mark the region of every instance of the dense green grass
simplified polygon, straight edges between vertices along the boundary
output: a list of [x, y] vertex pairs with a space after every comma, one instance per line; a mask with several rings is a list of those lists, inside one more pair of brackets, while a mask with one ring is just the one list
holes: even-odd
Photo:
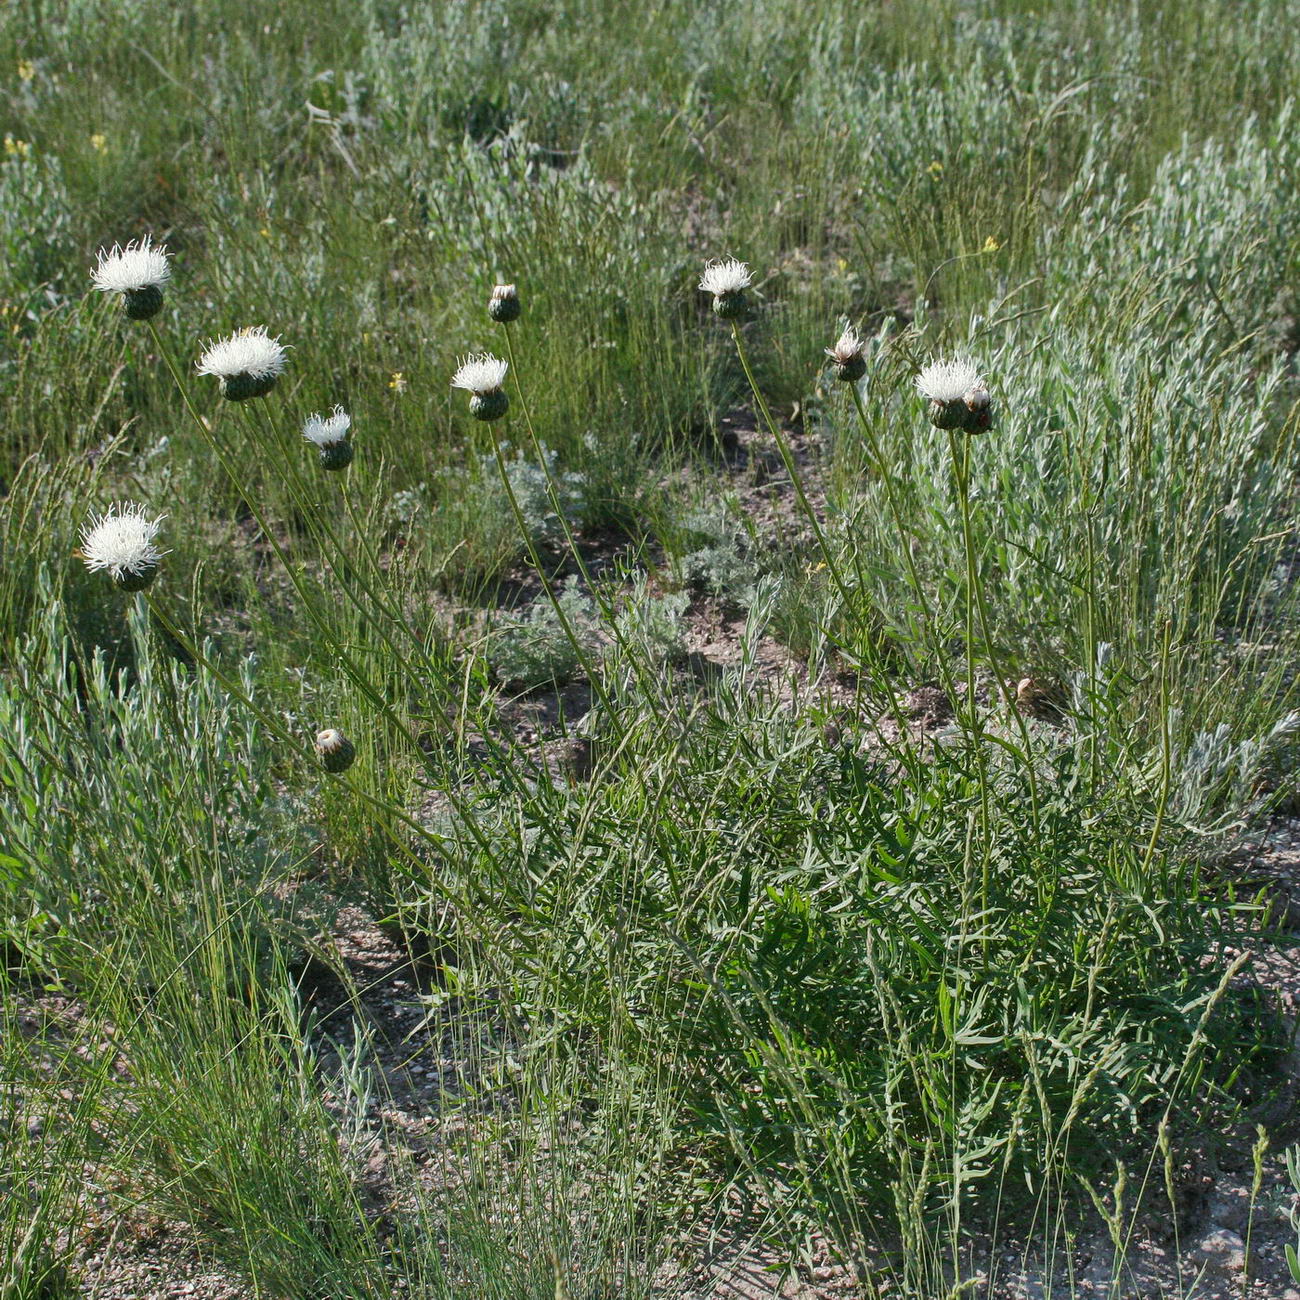
[[[704, 1235], [739, 1216], [784, 1259], [813, 1237], [917, 1299], [948, 1294], [964, 1245], [1013, 1220], [1049, 1237], [1074, 1231], [1119, 1161], [1150, 1170], [1271, 1084], [1279, 1027], [1231, 975], [1223, 944], [1261, 923], [1218, 866], [1234, 835], [1294, 787], [1297, 162], [1292, 91], [1300, 68], [1280, 1], [1116, 4], [474, 3], [171, 4], [26, 1], [0, 28], [0, 938], [6, 958], [1, 1119], [18, 1136], [0, 1151], [0, 1298], [78, 1294], [77, 1253], [91, 1219], [161, 1215], [260, 1295], [550, 1295], [677, 1290]], [[411, 949], [435, 987], [429, 1014], [453, 1061], [435, 1117], [438, 1176], [397, 1151], [382, 1197], [362, 1174], [383, 1126], [365, 1104], [380, 1079], [365, 1033], [315, 1025], [298, 991], [305, 962], [333, 961], [331, 916], [358, 905]], [[167, 515], [161, 577], [130, 597], [72, 557], [86, 515], [124, 497]], [[288, 371], [265, 400], [227, 404], [193, 366], [205, 341], [259, 323], [290, 346]], [[148, 234], [174, 254], [165, 308], [147, 327], [89, 288], [96, 249]], [[998, 418], [986, 436], [933, 429], [912, 381], [928, 358], [961, 352], [989, 378]], [[486, 349], [512, 359], [508, 418], [482, 425], [449, 383], [459, 356]], [[755, 269], [750, 313], [733, 335], [695, 287], [706, 259], [726, 254]], [[355, 463], [330, 476], [299, 434], [305, 416], [338, 403], [354, 417]], [[714, 610], [744, 621], [730, 662], [701, 671], [689, 621]], [[577, 683], [543, 747], [517, 727], [519, 697]], [[848, 320], [867, 337], [868, 375], [852, 395], [823, 355]], [[908, 724], [906, 693], [939, 682], [955, 712], [938, 734]], [[322, 773], [311, 736], [328, 724], [353, 738], [358, 760], [344, 776]], [[485, 310], [494, 283], [517, 282], [524, 316], [506, 332]], [[1054, 715], [1030, 719], [1010, 704], [1025, 677], [1050, 690]], [[755, 425], [747, 469], [722, 455], [727, 416]], [[23, 1020], [42, 990], [79, 1008], [71, 1025]]]

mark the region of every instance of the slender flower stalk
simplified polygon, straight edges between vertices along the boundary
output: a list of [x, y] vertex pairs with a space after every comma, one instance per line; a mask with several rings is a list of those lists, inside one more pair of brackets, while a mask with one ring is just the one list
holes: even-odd
[[1027, 721], [1016, 705], [1013, 689], [1009, 682], [993, 640], [986, 596], [980, 575], [975, 545], [970, 494], [970, 477], [971, 439], [949, 429], [948, 436], [950, 458], [957, 490], [966, 563], [967, 606], [966, 623], [969, 711], [973, 726], [979, 731], [975, 706], [976, 669], [976, 620], [998, 694], [1019, 730], [1024, 751], [1024, 763], [1034, 827], [1039, 824], [1039, 800]]
[[231, 401], [242, 401], [267, 394], [275, 385], [287, 363], [287, 352], [277, 337], [270, 337], [265, 326], [255, 326], [242, 329], [208, 346], [196, 365], [197, 373], [218, 377], [223, 396]]
[[145, 320], [152, 318], [161, 310], [164, 300], [164, 288], [171, 276], [170, 256], [165, 245], [154, 246], [149, 235], [139, 240], [130, 242], [125, 247], [115, 244], [111, 250], [100, 249], [97, 256], [97, 265], [92, 274], [93, 286], [101, 292], [118, 295], [125, 315], [130, 319]]
[[91, 572], [105, 571], [119, 588], [129, 592], [142, 591], [154, 582], [162, 555], [167, 554], [155, 544], [165, 513], [149, 520], [144, 506], [131, 502], [116, 502], [100, 515], [91, 514], [81, 533], [80, 555]]
[[[857, 603], [854, 593], [846, 584], [836, 557], [832, 552], [816, 511], [807, 496], [799, 469], [789, 445], [773, 416], [753, 373], [744, 344], [738, 320], [733, 315], [730, 322], [735, 347], [759, 412], [772, 439], [788, 475], [801, 511], [811, 527], [824, 566], [837, 590], [844, 609], [853, 610]], [[882, 689], [882, 698], [900, 729], [905, 726], [894, 692]], [[859, 591], [866, 585], [859, 581]]]
[[[507, 323], [504, 329], [508, 357], [517, 395], [532, 448], [543, 477], [548, 503], [557, 520], [578, 573], [600, 609], [611, 635], [622, 650], [628, 651], [628, 642], [612, 604], [599, 583], [595, 581], [578, 543], [568, 517], [568, 509], [562, 502], [551, 461], [536, 431], [514, 352], [511, 326]], [[562, 604], [555, 597], [553, 585], [539, 566], [538, 573], [545, 593], [595, 693], [604, 705], [611, 706], [611, 701], [600, 675], [588, 661], [588, 653]], [[515, 506], [513, 489], [499, 445], [496, 449], [498, 466], [506, 491]], [[528, 534], [529, 554], [537, 567], [540, 560]], [[633, 655], [628, 657], [640, 677], [643, 669]], [[522, 514], [516, 514], [522, 528]]]

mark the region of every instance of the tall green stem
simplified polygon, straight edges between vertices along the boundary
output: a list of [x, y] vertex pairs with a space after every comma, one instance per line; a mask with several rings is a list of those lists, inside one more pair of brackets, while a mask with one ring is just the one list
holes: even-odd
[[[839, 564], [830, 547], [819, 517], [805, 490], [799, 468], [788, 442], [775, 419], [757, 382], [749, 360], [738, 321], [732, 320], [730, 324], [737, 353], [755, 402], [769, 435], [776, 446], [802, 513], [812, 530], [824, 565], [836, 586], [845, 612], [852, 615], [857, 602], [842, 577]], [[894, 691], [887, 686], [887, 673], [877, 650], [871, 657], [879, 680], [874, 683], [881, 701], [892, 715], [900, 734], [905, 734], [907, 725]], [[833, 645], [836, 639], [823, 628], [823, 633]]]
[[976, 726], [976, 620], [998, 694], [1020, 733], [1023, 763], [1030, 799], [1032, 827], [1036, 830], [1039, 825], [1039, 800], [1031, 738], [1026, 720], [1018, 707], [994, 642], [986, 597], [980, 575], [974, 539], [970, 498], [970, 436], [948, 430], [949, 450], [958, 491], [966, 565], [966, 629], [969, 705], [972, 722]]

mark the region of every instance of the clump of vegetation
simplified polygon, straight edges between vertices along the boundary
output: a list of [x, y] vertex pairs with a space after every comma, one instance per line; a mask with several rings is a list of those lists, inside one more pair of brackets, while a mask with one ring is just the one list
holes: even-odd
[[[1297, 785], [1295, 252], [1300, 243], [1293, 91], [1300, 65], [1276, 3], [1162, 5], [885, 7], [604, 2], [398, 6], [373, 0], [242, 8], [62, 0], [15, 11], [0, 41], [0, 421], [0, 1128], [0, 1297], [79, 1294], [91, 1218], [111, 1220], [110, 1247], [146, 1214], [258, 1295], [594, 1297], [695, 1293], [696, 1239], [742, 1227], [793, 1265], [816, 1239], [871, 1289], [927, 1300], [971, 1290], [969, 1250], [1013, 1219], [1055, 1244], [1103, 1226], [1119, 1257], [1154, 1200], [1181, 1222], [1174, 1170], [1208, 1128], [1226, 1129], [1275, 1078], [1280, 1027], [1241, 965], [1264, 911], [1230, 883], [1230, 849]], [[696, 451], [742, 421], [751, 454], [724, 465]], [[396, 1110], [412, 1094], [430, 1131], [417, 1153]], [[1145, 1165], [1144, 1203], [1096, 1193]], [[942, 726], [907, 700], [924, 683], [944, 702]]]
[[542, 596], [533, 602], [522, 620], [495, 633], [487, 655], [502, 683], [531, 690], [544, 685], [561, 685], [573, 679], [582, 665], [585, 653], [593, 650], [596, 623], [594, 605], [581, 589], [577, 576], [571, 576], [557, 591], [554, 601]]

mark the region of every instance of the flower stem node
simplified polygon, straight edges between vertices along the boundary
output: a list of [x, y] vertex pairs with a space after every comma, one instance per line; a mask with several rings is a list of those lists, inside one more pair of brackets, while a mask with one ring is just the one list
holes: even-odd
[[865, 343], [851, 326], [846, 327], [834, 347], [825, 349], [826, 354], [833, 360], [836, 381], [854, 383], [861, 379], [866, 373], [867, 365], [863, 354]]
[[471, 416], [481, 421], [490, 422], [502, 418], [509, 406], [509, 399], [503, 388], [509, 363], [486, 353], [468, 355], [462, 360], [451, 381], [453, 387], [464, 389], [471, 394], [469, 407]]
[[698, 285], [700, 290], [714, 295], [713, 310], [718, 317], [725, 320], [738, 320], [746, 314], [748, 307], [745, 291], [752, 283], [752, 277], [747, 264], [734, 259], [708, 262]]
[[125, 248], [115, 244], [111, 250], [100, 249], [96, 267], [92, 273], [92, 283], [100, 291], [119, 295], [125, 316], [133, 320], [148, 320], [161, 310], [164, 300], [163, 288], [171, 277], [169, 255], [165, 246], [153, 246], [149, 235], [140, 240], [128, 243]]
[[318, 732], [315, 739], [315, 750], [322, 765], [327, 772], [338, 774], [347, 770], [355, 761], [355, 747], [340, 730], [329, 728]]
[[105, 571], [119, 589], [129, 592], [141, 591], [150, 586], [157, 575], [160, 560], [165, 553], [155, 543], [164, 515], [147, 519], [144, 506], [129, 502], [112, 503], [103, 515], [91, 515], [81, 531], [80, 555], [91, 572]]
[[229, 401], [243, 401], [265, 395], [275, 386], [287, 363], [286, 348], [276, 339], [269, 336], [264, 326], [244, 328], [208, 346], [196, 366], [198, 373], [212, 375], [218, 378], [222, 395]]
[[515, 284], [498, 284], [493, 289], [488, 307], [488, 312], [491, 319], [499, 323], [509, 323], [519, 319], [522, 309]]

